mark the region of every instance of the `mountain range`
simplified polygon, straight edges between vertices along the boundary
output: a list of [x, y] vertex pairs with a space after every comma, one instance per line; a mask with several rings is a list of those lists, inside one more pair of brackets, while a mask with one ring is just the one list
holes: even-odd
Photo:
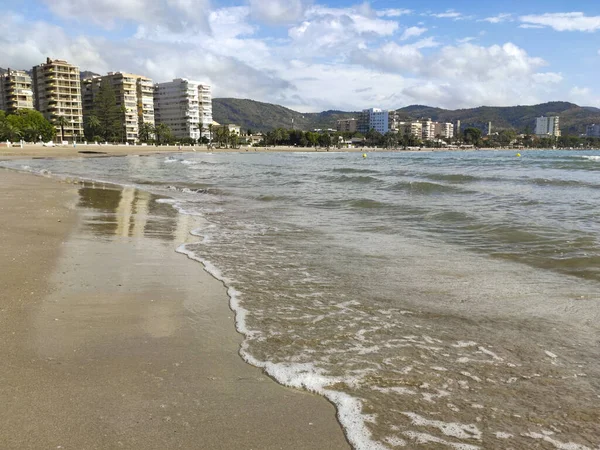
[[[526, 106], [494, 107], [484, 106], [475, 108], [451, 110], [421, 105], [411, 105], [396, 110], [402, 120], [415, 120], [423, 118], [430, 118], [435, 121], [456, 123], [460, 119], [462, 129], [471, 126], [486, 129], [489, 121], [495, 130], [512, 128], [520, 132], [534, 131], [536, 117], [556, 115], [560, 116], [560, 127], [563, 134], [576, 135], [584, 132], [587, 125], [600, 122], [600, 108], [583, 107], [567, 102], [550, 102], [541, 104]], [[305, 130], [335, 128], [337, 119], [358, 118], [360, 111], [348, 112], [333, 110], [316, 113], [301, 113], [282, 106], [245, 99], [223, 98], [213, 98], [213, 119], [220, 123], [233, 123], [254, 131], [267, 131], [277, 128], [295, 128]]]

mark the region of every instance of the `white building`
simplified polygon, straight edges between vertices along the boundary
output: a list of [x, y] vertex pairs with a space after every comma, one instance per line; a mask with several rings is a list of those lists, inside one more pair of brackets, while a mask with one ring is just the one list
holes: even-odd
[[551, 136], [558, 137], [561, 135], [559, 127], [559, 116], [551, 116], [547, 117], [543, 116], [536, 119], [535, 135], [542, 137], [547, 137]]
[[422, 138], [424, 141], [427, 140], [432, 140], [434, 139], [436, 134], [435, 131], [435, 122], [434, 122], [430, 119], [425, 119], [421, 121], [422, 127]]
[[418, 139], [421, 139], [422, 133], [422, 122], [399, 122], [397, 126], [398, 128], [398, 134], [406, 136], [411, 136]]
[[600, 137], [600, 124], [591, 124], [586, 127], [586, 136], [589, 137]]
[[209, 137], [208, 127], [212, 122], [212, 103], [210, 86], [197, 82], [181, 78], [168, 82], [155, 84], [154, 99], [154, 111], [156, 124], [164, 124], [169, 127], [176, 138], [188, 138], [199, 139], [202, 131], [203, 136]]
[[388, 133], [389, 127], [389, 112], [376, 108], [371, 108], [369, 109], [363, 110], [362, 114], [363, 118], [363, 123], [367, 126], [367, 130], [362, 130], [363, 133], [372, 129], [382, 134]]
[[434, 132], [434, 136], [449, 139], [454, 137], [454, 125], [451, 123], [446, 123], [434, 122], [434, 126], [435, 130]]

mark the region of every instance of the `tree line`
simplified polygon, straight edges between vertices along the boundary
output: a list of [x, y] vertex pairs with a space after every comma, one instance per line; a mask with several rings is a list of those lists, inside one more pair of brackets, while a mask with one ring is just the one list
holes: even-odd
[[[357, 132], [306, 131], [280, 128], [266, 132], [258, 146], [273, 145], [308, 147], [342, 147], [346, 141], [353, 139], [362, 146], [395, 149], [405, 149], [415, 147], [441, 148], [450, 145], [460, 146], [467, 145], [478, 148], [485, 147], [497, 148], [504, 147], [545, 148], [600, 148], [600, 138], [571, 136], [551, 137], [540, 137], [527, 133], [519, 136], [514, 130], [508, 129], [502, 130], [489, 136], [484, 136], [480, 128], [468, 127], [450, 139], [437, 135], [434, 139], [424, 140], [412, 135], [407, 135], [390, 132], [383, 134], [373, 129], [364, 134]], [[247, 134], [252, 134], [250, 129]]]
[[33, 110], [22, 110], [18, 111], [14, 114], [8, 114], [4, 111], [0, 109], [0, 141], [7, 141], [16, 142], [22, 140], [30, 142], [35, 142], [40, 140], [49, 141], [54, 139], [56, 134], [56, 129], [40, 112]]

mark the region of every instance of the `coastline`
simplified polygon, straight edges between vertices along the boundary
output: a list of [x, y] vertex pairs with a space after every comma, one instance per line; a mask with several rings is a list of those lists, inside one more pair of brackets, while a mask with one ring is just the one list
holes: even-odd
[[[324, 398], [278, 385], [256, 368], [245, 363], [238, 354], [242, 337], [236, 333], [224, 286], [204, 271], [201, 265], [174, 251], [193, 225], [167, 205], [152, 212], [152, 195], [132, 188], [120, 191], [69, 184], [38, 176], [0, 169], [0, 236], [5, 244], [0, 251], [3, 299], [0, 308], [0, 334], [2, 341], [0, 376], [6, 382], [0, 387], [1, 419], [0, 448], [192, 448], [345, 449], [350, 448], [335, 417], [335, 408]], [[44, 148], [60, 158], [61, 152]]]
[[132, 145], [87, 145], [46, 147], [36, 144], [25, 144], [23, 148], [17, 147], [0, 147], [0, 160], [28, 158], [69, 158], [92, 157], [108, 157], [134, 155], [145, 156], [149, 155], [193, 152], [204, 153], [266, 153], [289, 152], [316, 152], [320, 153], [335, 152], [367, 153], [378, 152], [465, 152], [490, 151], [527, 151], [522, 149], [490, 148], [469, 149], [431, 148], [413, 149], [365, 148], [329, 148], [297, 147], [281, 146], [259, 147], [222, 148], [202, 146], [154, 146]]

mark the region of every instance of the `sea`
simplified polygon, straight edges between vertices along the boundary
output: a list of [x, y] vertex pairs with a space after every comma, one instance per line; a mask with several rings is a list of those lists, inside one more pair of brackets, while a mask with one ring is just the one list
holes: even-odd
[[348, 440], [354, 449], [554, 449], [575, 450], [600, 449], [600, 151], [511, 151], [419, 152], [331, 152], [261, 153], [188, 153], [147, 156], [3, 161], [2, 166], [78, 182], [82, 196], [115, 185], [115, 204], [130, 203], [129, 214], [135, 217], [138, 197], [145, 199], [146, 214], [169, 207], [181, 218], [193, 218], [195, 227], [173, 238], [173, 250], [200, 263], [205, 270], [225, 284], [238, 331], [244, 336], [239, 355], [283, 385], [314, 392], [332, 402]]

